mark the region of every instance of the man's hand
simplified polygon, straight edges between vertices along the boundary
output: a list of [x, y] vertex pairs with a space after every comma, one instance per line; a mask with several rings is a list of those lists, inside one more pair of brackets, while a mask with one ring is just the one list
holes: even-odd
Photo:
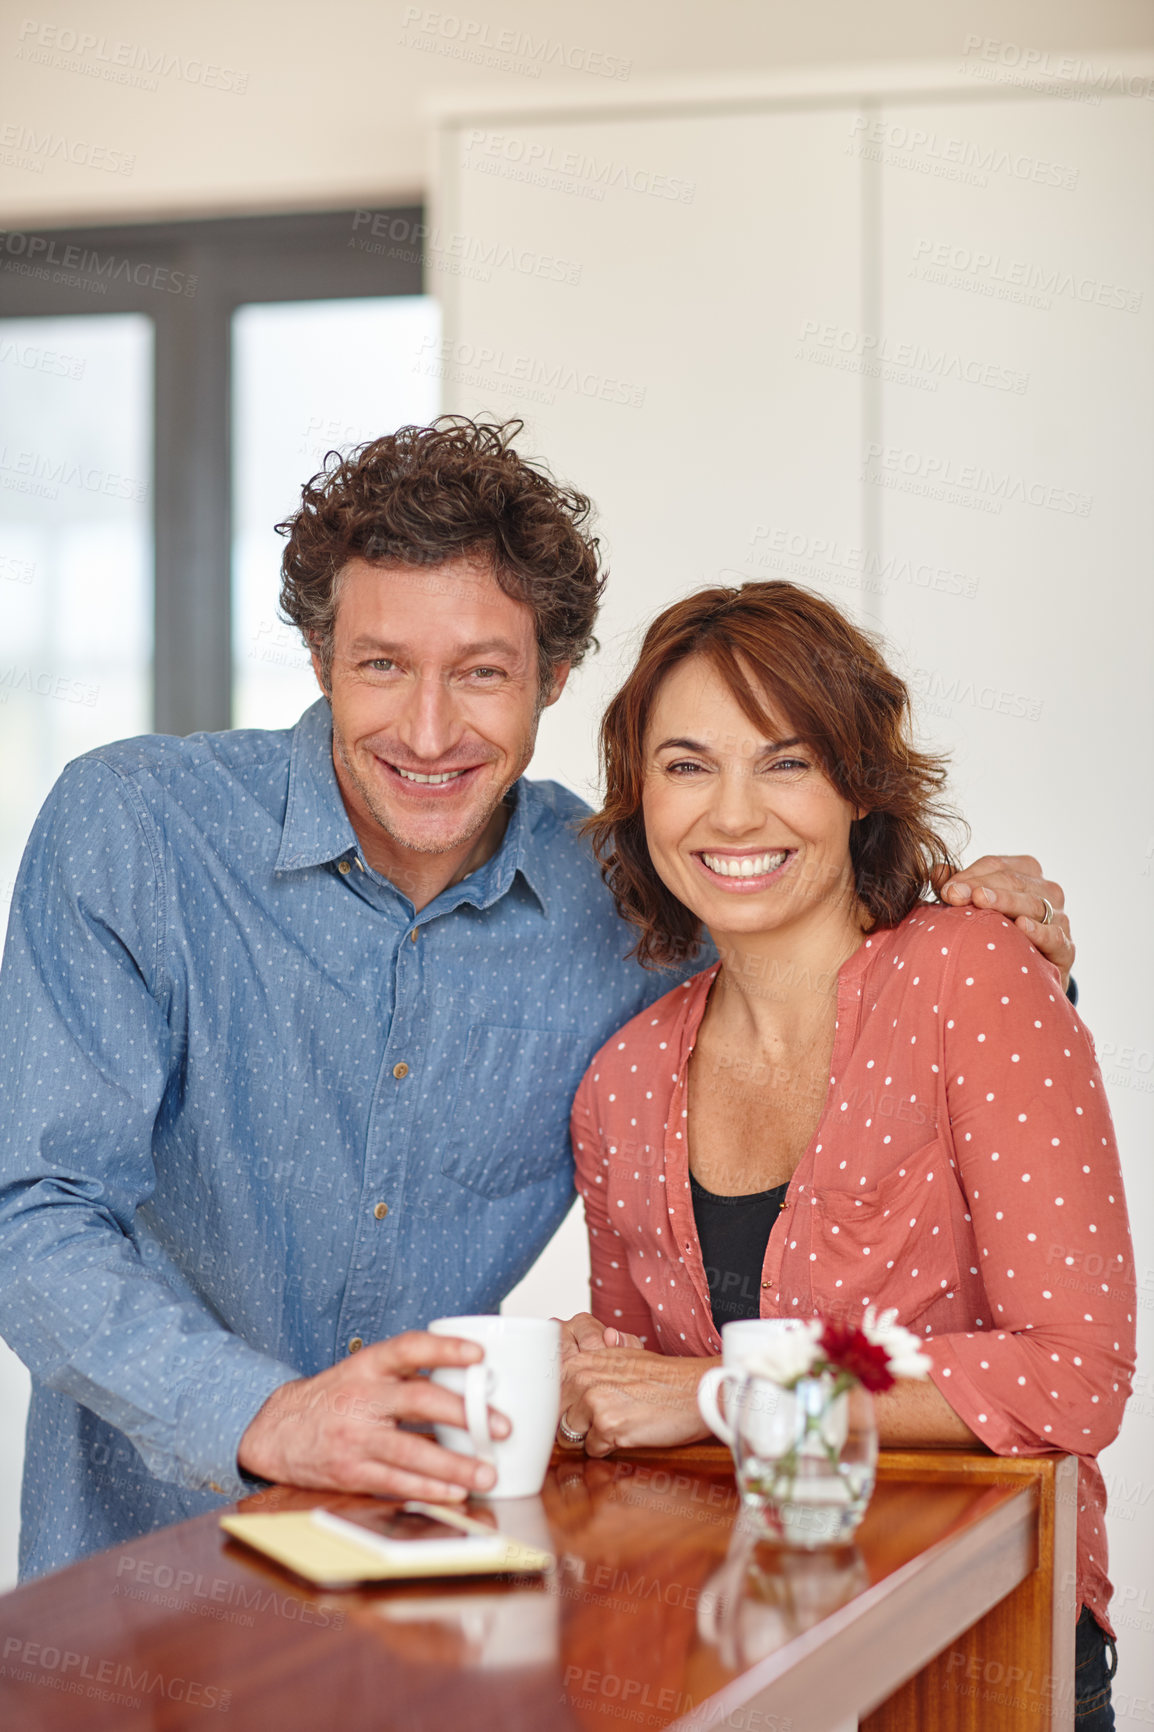
[[[434, 1439], [398, 1429], [400, 1420], [466, 1427], [463, 1399], [419, 1374], [426, 1367], [471, 1365], [484, 1356], [475, 1342], [421, 1332], [409, 1332], [370, 1346], [318, 1375], [285, 1383], [271, 1394], [244, 1433], [238, 1451], [238, 1466], [249, 1475], [302, 1487], [378, 1495], [391, 1498], [455, 1501], [493, 1485], [496, 1473], [490, 1464], [443, 1449]], [[507, 1418], [489, 1411], [493, 1436], [507, 1437], [510, 1427]]]
[[[995, 909], [1011, 920], [1061, 972], [1063, 988], [1067, 987], [1075, 955], [1069, 920], [1064, 911], [1064, 893], [1060, 884], [1043, 879], [1041, 865], [1033, 856], [984, 856], [952, 877], [942, 870], [935, 876], [934, 887], [942, 901], [954, 907], [970, 903], [977, 909]], [[1044, 897], [1055, 909], [1051, 923], [1041, 924], [1045, 912]]]
[[615, 1448], [643, 1446], [673, 1446], [710, 1435], [697, 1410], [696, 1391], [700, 1377], [716, 1360], [664, 1355], [624, 1346], [580, 1353], [563, 1360], [562, 1411], [568, 1428], [583, 1435], [587, 1455], [604, 1456]]

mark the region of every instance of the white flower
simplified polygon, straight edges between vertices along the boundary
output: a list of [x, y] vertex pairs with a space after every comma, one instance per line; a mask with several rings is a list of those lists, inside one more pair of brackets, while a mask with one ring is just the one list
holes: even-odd
[[919, 1379], [926, 1377], [932, 1367], [932, 1359], [921, 1350], [918, 1338], [910, 1331], [896, 1322], [897, 1312], [895, 1307], [878, 1314], [875, 1307], [871, 1306], [865, 1312], [862, 1324], [863, 1332], [872, 1343], [884, 1349], [892, 1376]]
[[808, 1374], [821, 1354], [818, 1345], [822, 1325], [818, 1320], [789, 1320], [790, 1326], [778, 1329], [757, 1344], [757, 1349], [742, 1364], [747, 1375], [765, 1378], [784, 1387], [790, 1387], [800, 1378]]

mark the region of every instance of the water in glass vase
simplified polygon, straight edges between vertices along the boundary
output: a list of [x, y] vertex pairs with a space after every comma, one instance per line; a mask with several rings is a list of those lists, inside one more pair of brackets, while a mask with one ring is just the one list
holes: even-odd
[[860, 1385], [832, 1372], [800, 1379], [787, 1390], [765, 1378], [750, 1374], [739, 1386], [733, 1404], [737, 1477], [747, 1515], [760, 1525], [766, 1537], [783, 1544], [809, 1550], [846, 1544], [858, 1528], [875, 1484], [877, 1452], [877, 1433], [871, 1395]]

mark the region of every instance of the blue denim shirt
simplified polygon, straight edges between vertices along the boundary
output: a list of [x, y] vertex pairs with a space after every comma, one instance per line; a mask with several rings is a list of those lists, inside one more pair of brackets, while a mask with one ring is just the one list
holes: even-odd
[[492, 1311], [539, 1255], [574, 1195], [567, 1126], [571, 1098], [592, 1054], [611, 1032], [672, 984], [625, 959], [630, 940], [574, 827], [586, 808], [557, 784], [519, 781], [503, 845], [485, 865], [420, 910], [363, 862], [332, 771], [330, 710], [322, 699], [290, 731], [140, 738], [99, 749], [68, 766], [39, 817], [17, 881], [0, 989], [0, 1331], [33, 1372], [21, 1542], [21, 1574], [31, 1576], [242, 1493], [235, 1457], [244, 1428], [276, 1385], [334, 1364], [359, 1339], [367, 1343], [447, 1314]]

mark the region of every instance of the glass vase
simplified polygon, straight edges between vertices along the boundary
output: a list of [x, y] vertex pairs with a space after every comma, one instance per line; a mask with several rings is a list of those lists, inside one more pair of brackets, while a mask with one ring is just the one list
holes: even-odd
[[800, 1379], [788, 1390], [756, 1374], [746, 1377], [737, 1388], [732, 1407], [737, 1477], [747, 1519], [763, 1536], [784, 1545], [810, 1550], [847, 1544], [857, 1530], [874, 1487], [878, 1444], [872, 1396], [859, 1384], [833, 1372]]

